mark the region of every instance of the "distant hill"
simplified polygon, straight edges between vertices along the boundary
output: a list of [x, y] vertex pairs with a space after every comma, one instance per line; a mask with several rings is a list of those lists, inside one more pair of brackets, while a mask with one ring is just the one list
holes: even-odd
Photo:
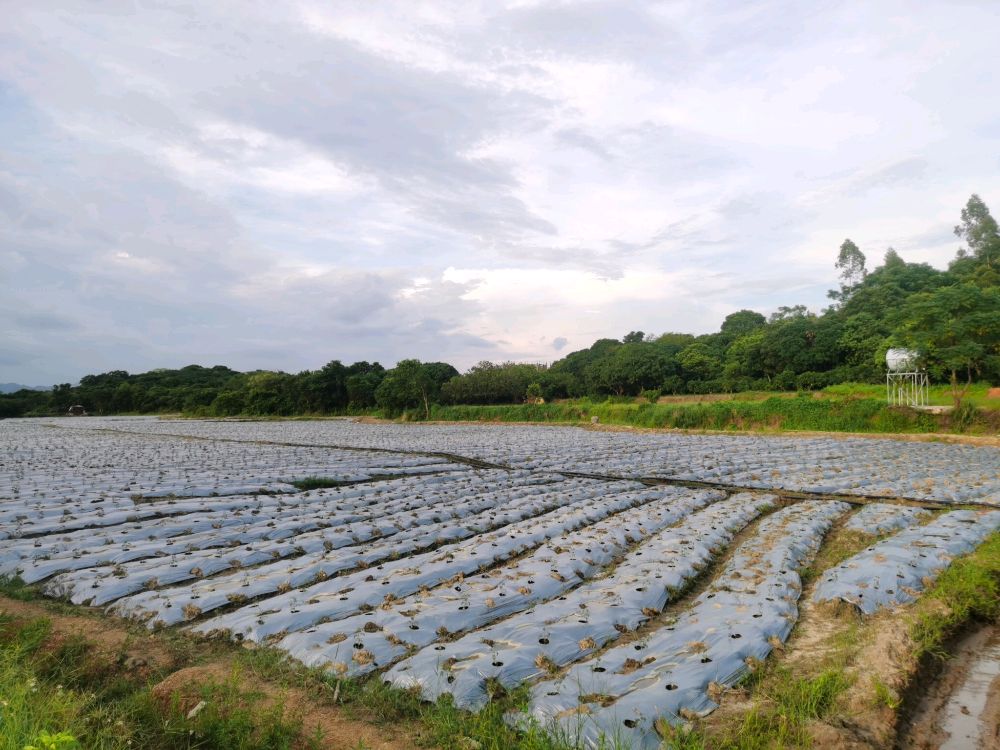
[[22, 390], [45, 391], [51, 390], [51, 386], [29, 386], [17, 383], [0, 383], [0, 393], [13, 393]]

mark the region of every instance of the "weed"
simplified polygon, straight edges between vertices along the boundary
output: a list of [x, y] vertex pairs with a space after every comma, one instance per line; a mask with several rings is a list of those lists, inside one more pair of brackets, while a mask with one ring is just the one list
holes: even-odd
[[705, 737], [699, 732], [690, 726], [676, 726], [660, 721], [657, 726], [658, 733], [662, 736], [664, 741], [663, 745], [670, 750], [704, 750], [707, 746]]
[[30, 601], [39, 597], [37, 589], [24, 583], [19, 577], [0, 577], [0, 595], [18, 601]]
[[176, 705], [165, 715], [143, 678], [122, 670], [80, 635], [63, 640], [53, 636], [49, 621], [41, 618], [22, 622], [0, 615], [0, 750], [22, 750], [27, 746], [42, 750], [69, 750], [80, 747], [120, 750], [139, 747], [151, 750], [180, 750], [221, 747], [243, 750], [323, 747], [321, 737], [302, 738], [300, 722], [286, 716], [280, 704], [262, 706], [258, 697], [241, 691], [235, 678], [222, 684], [208, 684], [200, 689], [205, 708], [191, 718]]
[[394, 474], [378, 474], [367, 477], [363, 480], [345, 480], [327, 477], [315, 476], [306, 477], [299, 480], [293, 480], [288, 482], [300, 491], [307, 491], [320, 489], [344, 487], [357, 484], [361, 481], [367, 483], [397, 479], [402, 477], [402, 475]]
[[878, 706], [885, 706], [894, 711], [900, 707], [902, 701], [898, 694], [884, 683], [876, 676], [873, 680], [875, 696], [875, 704]]
[[995, 621], [1000, 615], [1000, 532], [995, 532], [973, 553], [957, 560], [941, 574], [936, 582], [919, 601], [911, 623], [910, 633], [916, 645], [916, 659], [928, 654], [947, 656], [943, 648], [946, 641], [964, 625], [972, 620]]
[[29, 745], [25, 745], [24, 750], [75, 750], [80, 747], [78, 740], [72, 735], [66, 732], [59, 732], [55, 734], [51, 734], [46, 731], [42, 731], [35, 739], [33, 743]]
[[822, 573], [832, 568], [861, 551], [871, 544], [874, 538], [872, 535], [845, 528], [839, 528], [829, 535], [810, 565], [803, 568], [799, 573], [804, 587], [816, 579]]
[[767, 748], [794, 746], [809, 746], [810, 736], [807, 727], [809, 721], [824, 717], [832, 708], [838, 697], [851, 683], [842, 669], [829, 669], [812, 678], [795, 677], [787, 667], [778, 667], [770, 671], [767, 679], [760, 686], [761, 697], [745, 715], [738, 726], [711, 746], [732, 750], [763, 750]]
[[289, 482], [300, 491], [307, 491], [320, 489], [341, 487], [350, 483], [333, 478], [316, 476], [310, 476], [302, 479]]

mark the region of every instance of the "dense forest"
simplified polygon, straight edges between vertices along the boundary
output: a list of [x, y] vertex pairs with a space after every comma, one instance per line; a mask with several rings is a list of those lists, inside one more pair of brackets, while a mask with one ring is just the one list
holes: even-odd
[[46, 392], [24, 390], [0, 396], [0, 417], [65, 413], [75, 403], [92, 413], [185, 413], [222, 416], [356, 413], [376, 409], [389, 415], [412, 409], [429, 415], [432, 404], [505, 404], [578, 397], [643, 396], [651, 400], [663, 394], [817, 389], [843, 382], [880, 382], [884, 377], [884, 353], [891, 346], [905, 346], [920, 351], [922, 364], [936, 381], [950, 383], [957, 404], [972, 381], [1000, 382], [1000, 234], [997, 223], [981, 199], [972, 195], [954, 232], [965, 243], [944, 272], [924, 263], [908, 263], [891, 247], [877, 267], [869, 269], [868, 258], [850, 239], [844, 241], [834, 264], [840, 275], [838, 288], [829, 292], [831, 305], [818, 314], [801, 305], [783, 306], [768, 317], [747, 309], [728, 315], [717, 332], [700, 336], [671, 332], [652, 335], [636, 329], [619, 339], [602, 339], [549, 365], [481, 362], [462, 375], [448, 363], [404, 359], [391, 369], [366, 361], [345, 365], [335, 359], [320, 369], [293, 374], [277, 371], [238, 372], [223, 366], [157, 370], [140, 374], [117, 371], [83, 377], [78, 385], [61, 384]]

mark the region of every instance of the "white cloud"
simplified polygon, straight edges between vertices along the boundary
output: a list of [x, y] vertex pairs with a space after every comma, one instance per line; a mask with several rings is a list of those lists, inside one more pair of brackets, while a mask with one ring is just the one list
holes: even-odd
[[960, 243], [947, 233], [974, 190], [1000, 212], [1000, 102], [994, 91], [996, 7], [988, 3], [793, 4], [777, 0], [685, 2], [427, 1], [119, 6], [67, 1], [10, 6], [0, 35], [0, 271], [9, 311], [57, 301], [62, 315], [79, 323], [68, 346], [66, 330], [42, 315], [8, 316], [0, 333], [19, 348], [0, 361], [0, 380], [60, 382], [100, 368], [183, 365], [191, 360], [291, 369], [319, 366], [326, 359], [449, 358], [461, 367], [483, 358], [547, 359], [631, 329], [711, 331], [734, 309], [804, 303], [819, 309], [836, 280], [832, 262], [844, 236], [857, 240], [873, 264], [891, 244], [907, 258], [943, 266]]

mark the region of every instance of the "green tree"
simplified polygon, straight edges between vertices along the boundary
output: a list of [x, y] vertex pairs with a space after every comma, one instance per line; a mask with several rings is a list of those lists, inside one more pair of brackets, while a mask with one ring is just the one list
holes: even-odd
[[741, 337], [766, 326], [767, 320], [763, 314], [751, 310], [743, 309], [727, 316], [721, 325], [720, 332], [728, 344]]
[[[597, 392], [588, 378], [588, 370], [597, 362], [610, 354], [623, 345], [620, 341], [613, 339], [599, 339], [587, 349], [572, 352], [562, 359], [554, 363], [550, 369], [550, 382], [559, 384], [559, 388], [565, 390], [565, 395], [573, 397], [584, 395], [589, 392]], [[543, 382], [543, 387], [547, 384]]]
[[724, 376], [729, 390], [743, 389], [739, 385], [750, 385], [746, 381], [757, 379], [767, 375], [764, 365], [762, 349], [765, 338], [766, 332], [762, 327], [738, 338], [727, 348], [724, 363]]
[[837, 344], [842, 362], [854, 368], [855, 379], [872, 380], [882, 375], [884, 368], [876, 365], [879, 361], [876, 356], [879, 351], [884, 355], [884, 344], [890, 332], [889, 327], [869, 312], [862, 312], [845, 318]]
[[995, 286], [1000, 284], [1000, 233], [997, 222], [992, 216], [986, 205], [978, 195], [973, 194], [961, 212], [961, 223], [954, 228], [956, 235], [965, 240], [968, 247], [960, 249], [957, 256], [950, 269], [955, 275], [983, 286]]
[[950, 384], [955, 408], [959, 406], [975, 376], [987, 369], [996, 372], [1000, 367], [1000, 287], [982, 288], [970, 282], [943, 287], [935, 291], [916, 294], [909, 299], [900, 316], [899, 338], [905, 345], [918, 351], [930, 371], [937, 375], [946, 375]]
[[617, 395], [637, 395], [644, 389], [658, 388], [673, 371], [673, 362], [667, 353], [662, 348], [650, 343], [629, 343], [617, 348], [608, 356], [594, 363], [588, 371], [588, 378], [600, 393], [611, 393]]
[[846, 287], [853, 287], [860, 283], [866, 275], [866, 258], [864, 254], [852, 240], [846, 238], [840, 247], [837, 261], [834, 266], [840, 270], [840, 277]]
[[691, 334], [672, 332], [666, 332], [654, 338], [654, 343], [663, 346], [670, 346], [675, 347], [676, 351], [679, 351], [689, 344], [694, 342], [695, 337]]
[[544, 367], [532, 364], [521, 364], [512, 362], [496, 363], [481, 361], [464, 374], [453, 378], [443, 385], [441, 391], [442, 402], [451, 403], [482, 404], [519, 403], [524, 402], [528, 386], [533, 382], [539, 383]]
[[442, 385], [459, 373], [450, 365], [441, 362], [423, 363], [415, 359], [401, 360], [393, 369], [388, 372], [375, 392], [375, 398], [378, 405], [392, 413], [397, 413], [407, 408], [423, 406], [425, 418], [430, 418], [430, 405], [438, 401]]
[[695, 342], [684, 348], [678, 355], [678, 361], [688, 379], [696, 379], [706, 381], [712, 380], [721, 374], [722, 364], [712, 351], [705, 343]]
[[779, 306], [771, 315], [768, 320], [769, 323], [775, 323], [792, 319], [808, 317], [810, 314], [807, 307], [801, 304], [790, 306]]
[[376, 405], [375, 392], [385, 376], [386, 372], [384, 367], [378, 362], [370, 363], [366, 361], [359, 361], [347, 367], [347, 375], [345, 379], [345, 388], [349, 406], [353, 408], [369, 408]]

